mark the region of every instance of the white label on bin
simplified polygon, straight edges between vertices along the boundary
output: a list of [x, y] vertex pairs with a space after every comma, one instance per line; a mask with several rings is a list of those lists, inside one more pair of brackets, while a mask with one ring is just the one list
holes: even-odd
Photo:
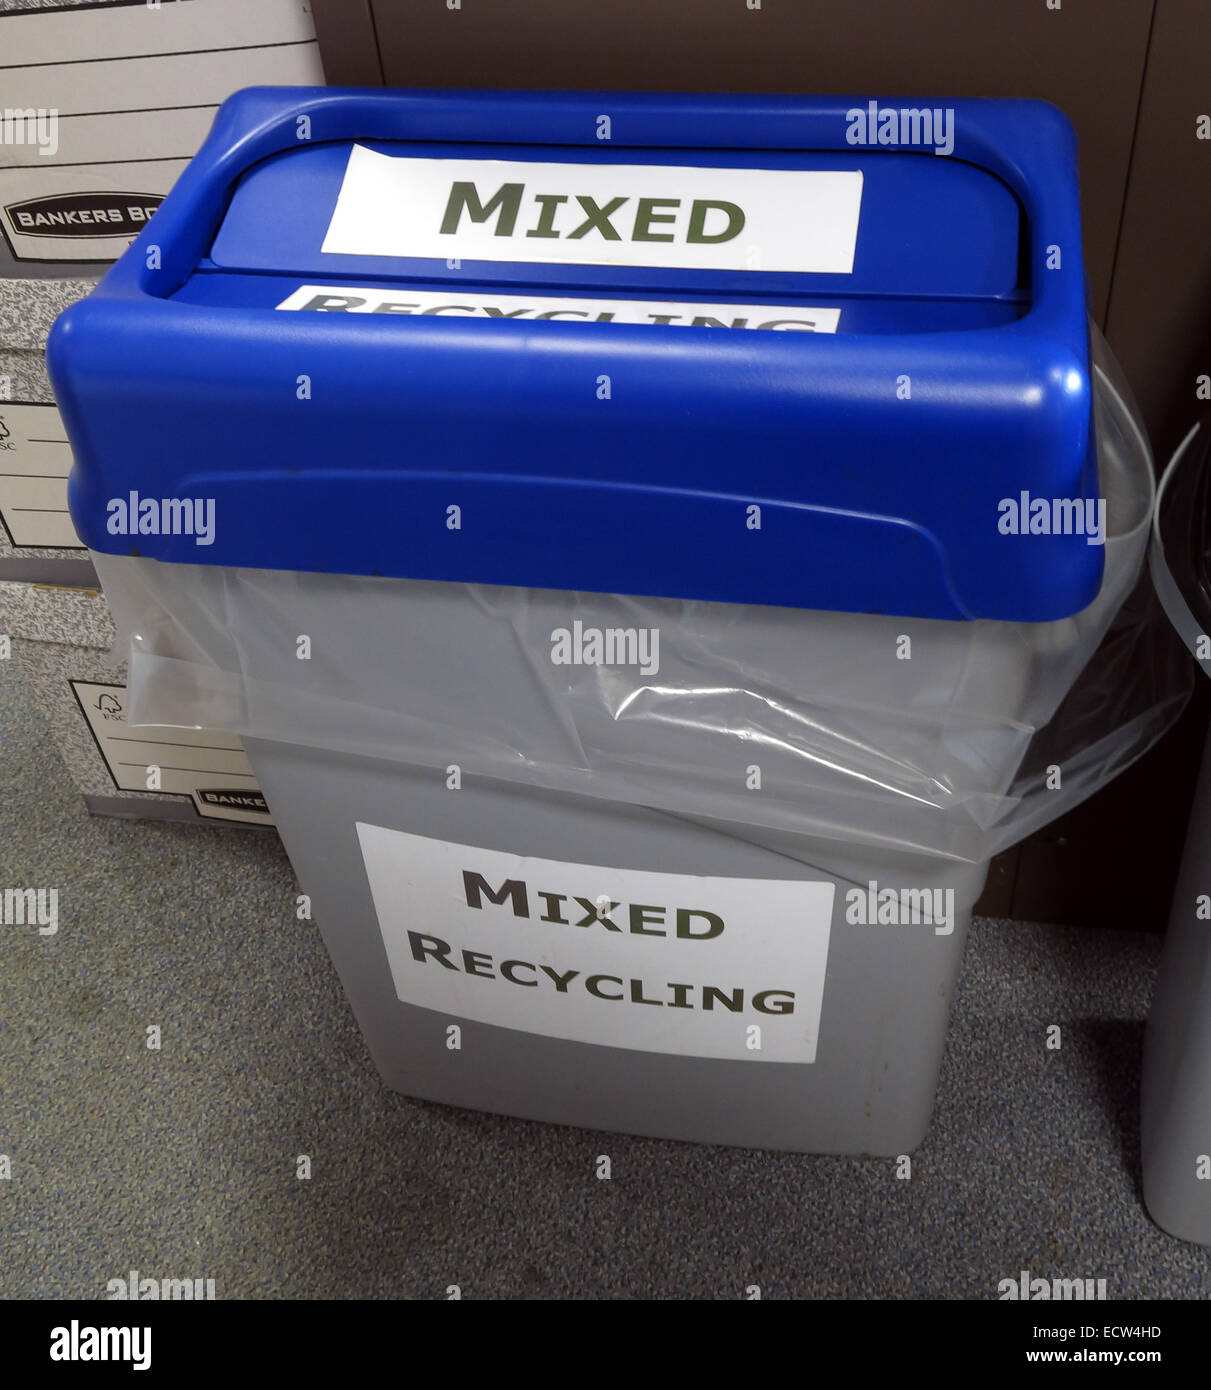
[[800, 306], [544, 297], [489, 293], [479, 296], [412, 290], [404, 285], [391, 291], [373, 287], [302, 285], [275, 308], [289, 310], [491, 318], [529, 321], [575, 320], [598, 323], [661, 325], [836, 333], [841, 309]]
[[449, 1016], [555, 1038], [639, 1051], [738, 1060], [809, 1063], [815, 1060], [835, 885], [829, 881], [722, 878], [615, 868], [527, 857], [458, 844], [358, 822], [357, 831], [395, 988], [400, 1001]]
[[399, 157], [354, 145], [321, 251], [329, 254], [779, 272], [852, 273], [863, 184], [861, 170], [746, 169], [656, 164], [593, 164]]

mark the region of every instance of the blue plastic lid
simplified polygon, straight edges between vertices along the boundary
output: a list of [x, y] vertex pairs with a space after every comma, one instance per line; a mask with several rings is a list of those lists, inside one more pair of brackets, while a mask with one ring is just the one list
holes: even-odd
[[952, 618], [1054, 619], [1085, 607], [1100, 587], [1104, 537], [1090, 532], [1097, 491], [1074, 136], [1060, 112], [1036, 102], [280, 89], [242, 91], [222, 106], [209, 137], [145, 231], [90, 296], [60, 317], [47, 348], [50, 372], [76, 457], [68, 494], [77, 529], [91, 549], [171, 561], [573, 589]]

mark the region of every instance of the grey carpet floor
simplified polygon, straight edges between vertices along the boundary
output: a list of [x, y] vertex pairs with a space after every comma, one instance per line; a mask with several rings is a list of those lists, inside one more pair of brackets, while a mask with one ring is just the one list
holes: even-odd
[[[468, 1298], [740, 1298], [752, 1284], [767, 1298], [995, 1298], [998, 1280], [1017, 1275], [1106, 1278], [1110, 1297], [1204, 1298], [1211, 1294], [1211, 1253], [1173, 1240], [1149, 1223], [1139, 1200], [1137, 1094], [1143, 1025], [1156, 964], [1156, 940], [1140, 934], [976, 921], [957, 997], [934, 1125], [906, 1181], [885, 1161], [775, 1155], [589, 1133], [417, 1103], [382, 1089], [314, 926], [294, 920], [292, 871], [275, 838], [266, 832], [92, 818], [83, 808], [14, 661], [0, 663], [0, 885], [58, 886], [62, 930], [45, 938], [26, 927], [0, 926], [0, 1152], [11, 1159], [11, 1178], [0, 1182], [0, 1298], [104, 1297], [107, 1283], [134, 1268], [157, 1278], [214, 1278], [218, 1298], [443, 1298], [453, 1284]], [[1060, 1052], [1041, 1045], [1048, 1023], [1064, 1029]], [[145, 1048], [147, 1025], [162, 1027], [161, 1051]], [[594, 1160], [609, 1154], [613, 1177], [599, 1181]], [[296, 1178], [297, 1155], [310, 1155], [312, 1178]]]

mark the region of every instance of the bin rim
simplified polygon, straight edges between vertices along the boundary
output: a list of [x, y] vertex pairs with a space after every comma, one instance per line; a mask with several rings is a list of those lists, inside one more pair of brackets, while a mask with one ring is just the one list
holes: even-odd
[[1162, 526], [1162, 516], [1166, 497], [1180, 471], [1182, 463], [1203, 427], [1201, 419], [1192, 426], [1170, 459], [1156, 487], [1156, 496], [1153, 508], [1149, 552], [1149, 568], [1160, 601], [1168, 619], [1204, 673], [1211, 677], [1211, 658], [1198, 656], [1198, 640], [1206, 636], [1205, 624], [1200, 622], [1180, 584], [1167, 552]]

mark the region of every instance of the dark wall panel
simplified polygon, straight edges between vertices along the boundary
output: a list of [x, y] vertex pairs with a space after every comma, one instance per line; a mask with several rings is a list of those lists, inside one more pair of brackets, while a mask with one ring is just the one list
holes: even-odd
[[818, 93], [1029, 96], [1052, 100], [1067, 112], [1080, 134], [1087, 266], [1098, 318], [1105, 310], [1154, 0], [1064, 0], [1059, 10], [1048, 9], [1046, 0], [810, 0], [763, 0], [759, 10], [737, 0], [470, 0], [454, 11], [441, 0], [372, 0], [386, 83], [395, 86], [542, 87]]

